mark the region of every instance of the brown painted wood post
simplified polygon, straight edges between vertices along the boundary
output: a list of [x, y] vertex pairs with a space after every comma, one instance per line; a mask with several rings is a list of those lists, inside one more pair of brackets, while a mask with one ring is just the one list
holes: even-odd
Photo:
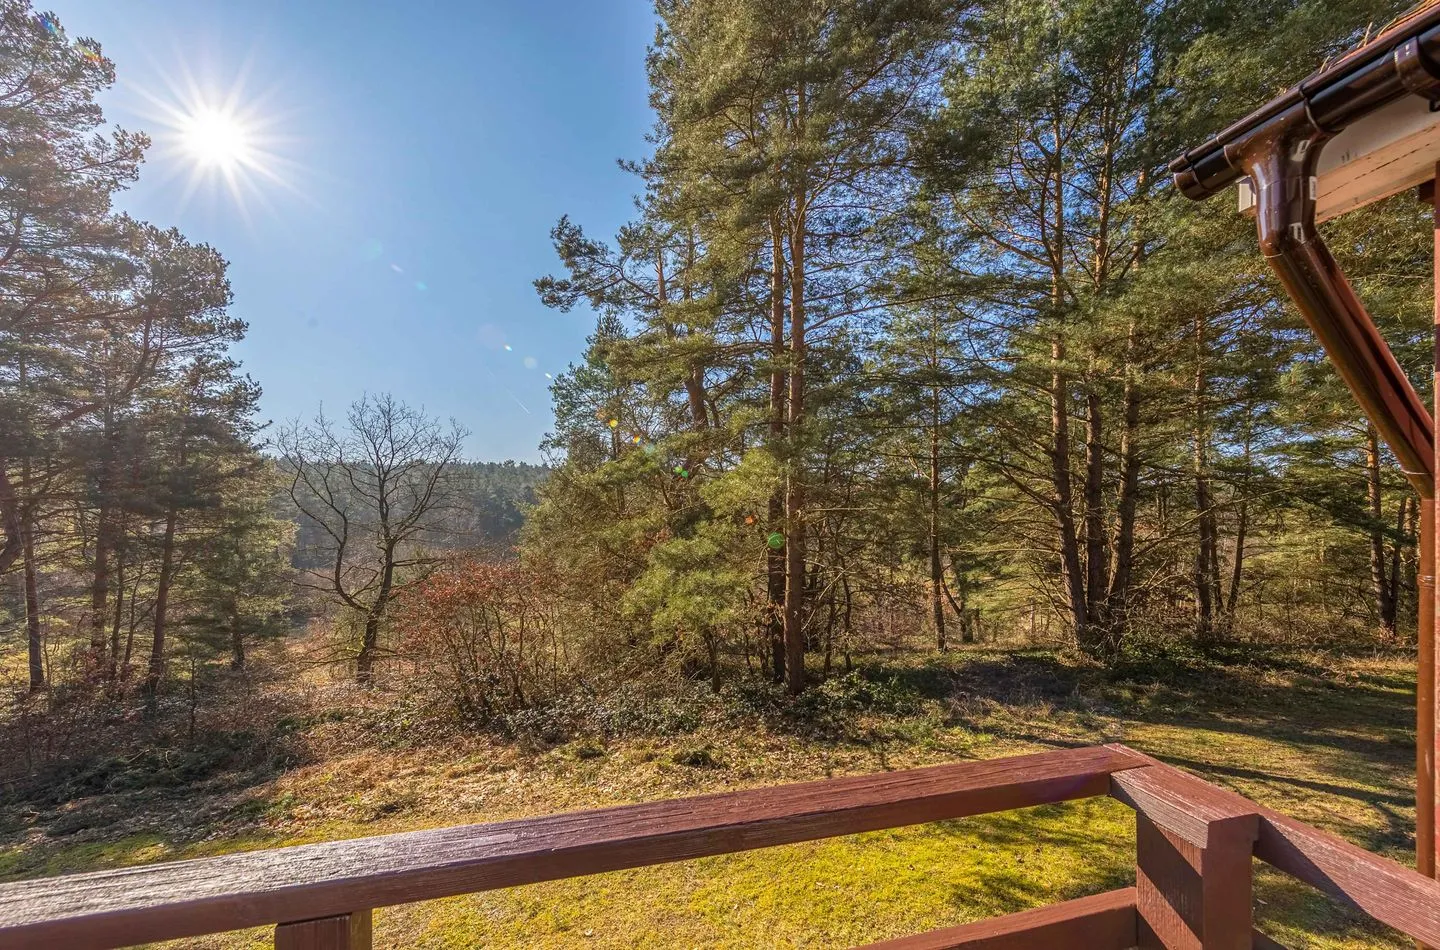
[[372, 912], [367, 909], [343, 915], [296, 922], [283, 923], [276, 926], [274, 945], [277, 950], [372, 950]]
[[[1418, 588], [1419, 614], [1417, 629], [1417, 819], [1416, 824], [1417, 870], [1426, 877], [1436, 878], [1437, 835], [1436, 826], [1440, 803], [1437, 799], [1436, 766], [1437, 737], [1436, 718], [1436, 618], [1437, 602], [1435, 593], [1437, 513], [1433, 483], [1430, 493], [1421, 490]], [[1436, 164], [1436, 178], [1429, 183], [1428, 199], [1433, 209], [1435, 269], [1433, 275], [1434, 297], [1434, 380], [1440, 383], [1440, 187], [1440, 163]], [[1435, 411], [1440, 414], [1440, 391], [1435, 392]], [[1440, 447], [1436, 448], [1436, 460], [1440, 463]]]
[[1259, 822], [1253, 816], [1227, 819], [1209, 825], [1207, 847], [1200, 847], [1162, 827], [1143, 814], [1137, 813], [1137, 902], [1141, 950], [1249, 950], [1252, 946], [1252, 851]]
[[1253, 852], [1260, 831], [1255, 804], [1217, 789], [1180, 771], [1157, 763], [1152, 767], [1112, 775], [1112, 794], [1137, 810], [1137, 903], [1140, 950], [1253, 950], [1252, 902]]

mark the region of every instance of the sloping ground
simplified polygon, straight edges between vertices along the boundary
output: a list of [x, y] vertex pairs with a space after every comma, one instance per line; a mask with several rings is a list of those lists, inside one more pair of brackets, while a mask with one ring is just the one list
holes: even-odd
[[[844, 715], [818, 731], [756, 717], [663, 739], [579, 740], [538, 753], [476, 740], [441, 747], [351, 753], [248, 787], [218, 786], [148, 803], [82, 800], [57, 814], [34, 814], [0, 854], [0, 874], [19, 877], [527, 815], [1106, 741], [1121, 741], [1397, 860], [1410, 862], [1414, 811], [1411, 782], [1413, 684], [1411, 668], [1398, 658], [1280, 657], [1260, 665], [1139, 666], [1110, 677], [1048, 653], [972, 652], [866, 672], [892, 701], [840, 703]], [[1133, 814], [1117, 802], [1095, 800], [457, 898], [377, 912], [377, 947], [837, 947], [952, 924], [1110, 889], [1133, 880]], [[1289, 947], [1344, 948], [1409, 946], [1277, 874], [1261, 873], [1255, 910], [1260, 927]], [[196, 947], [262, 947], [268, 935], [259, 931], [184, 943]], [[127, 818], [105, 824], [80, 817], [107, 811]]]

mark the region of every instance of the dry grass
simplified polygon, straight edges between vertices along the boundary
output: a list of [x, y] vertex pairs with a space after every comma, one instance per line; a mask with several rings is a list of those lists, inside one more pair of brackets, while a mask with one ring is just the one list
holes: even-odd
[[[1266, 666], [1209, 665], [1199, 674], [1136, 668], [1119, 680], [1047, 653], [995, 653], [978, 650], [884, 671], [893, 688], [916, 699], [904, 716], [855, 710], [839, 734], [814, 735], [759, 720], [661, 739], [585, 740], [538, 752], [479, 738], [409, 749], [353, 749], [256, 784], [154, 800], [121, 829], [88, 827], [66, 833], [53, 812], [38, 811], [21, 822], [0, 855], [0, 872], [13, 878], [544, 813], [1105, 741], [1122, 741], [1398, 860], [1409, 861], [1414, 811], [1409, 785], [1413, 683], [1402, 659], [1289, 658]], [[1133, 817], [1109, 800], [1088, 802], [890, 831], [382, 910], [377, 913], [377, 947], [837, 947], [964, 921], [1121, 886], [1132, 878]], [[1260, 926], [1289, 947], [1348, 948], [1407, 945], [1277, 875], [1266, 874], [1257, 893]], [[185, 946], [227, 948], [265, 945], [264, 931], [183, 942]], [[107, 806], [98, 796], [64, 806], [65, 815]], [[164, 814], [199, 816], [166, 824]]]

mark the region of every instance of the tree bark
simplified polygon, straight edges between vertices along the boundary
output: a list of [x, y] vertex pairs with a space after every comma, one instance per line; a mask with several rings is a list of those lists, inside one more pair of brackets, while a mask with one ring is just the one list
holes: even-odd
[[158, 688], [164, 676], [169, 592], [172, 584], [177, 513], [173, 505], [167, 512], [161, 550], [161, 563], [159, 569], [154, 607], [152, 642], [145, 683], [145, 691], [153, 694]]
[[1243, 586], [1243, 574], [1245, 559], [1245, 547], [1248, 536], [1248, 500], [1242, 495], [1236, 505], [1235, 550], [1225, 608], [1225, 627], [1227, 632], [1233, 629], [1238, 608], [1239, 596]]
[[21, 530], [26, 620], [29, 690], [34, 692], [44, 689], [46, 682], [43, 648], [43, 640], [38, 589], [38, 573], [34, 543], [34, 529], [32, 517], [27, 512], [23, 517]]
[[104, 456], [100, 469], [96, 529], [96, 540], [90, 594], [90, 638], [89, 646], [91, 669], [96, 676], [100, 673], [105, 662], [109, 591], [111, 578], [110, 556], [115, 544], [115, 513], [113, 509], [113, 494], [118, 481], [116, 472], [118, 451], [112, 418], [107, 408], [102, 426], [105, 434], [103, 448]]
[[928, 495], [929, 517], [928, 534], [931, 610], [938, 650], [947, 651], [946, 624], [944, 605], [944, 570], [941, 555], [940, 520], [941, 469], [940, 460], [940, 422], [941, 396], [938, 381], [939, 360], [938, 349], [938, 317], [932, 314], [932, 329], [931, 346], [932, 368], [937, 374], [937, 382], [931, 388], [928, 475]]
[[1127, 329], [1125, 376], [1122, 397], [1120, 456], [1120, 481], [1117, 505], [1117, 525], [1113, 544], [1114, 568], [1110, 578], [1106, 612], [1107, 636], [1112, 649], [1117, 648], [1126, 636], [1134, 566], [1135, 533], [1141, 461], [1139, 449], [1139, 421], [1140, 395], [1137, 383], [1140, 371], [1137, 352], [1138, 327], [1132, 318]]
[[1216, 526], [1208, 467], [1207, 393], [1208, 382], [1205, 370], [1204, 350], [1205, 342], [1203, 317], [1197, 315], [1194, 322], [1195, 354], [1195, 370], [1192, 388], [1193, 402], [1192, 459], [1198, 536], [1195, 562], [1194, 583], [1196, 598], [1196, 634], [1202, 640], [1212, 639], [1217, 629], [1214, 621], [1216, 596], [1215, 582], [1218, 577]]
[[[799, 694], [805, 687], [803, 616], [806, 554], [803, 481], [802, 477], [806, 347], [806, 305], [805, 286], [807, 211], [804, 177], [794, 190], [790, 234], [790, 348], [788, 407], [789, 458], [786, 468], [785, 506], [786, 540], [786, 584], [784, 602], [784, 634], [786, 649], [786, 683], [790, 694]], [[806, 96], [803, 84], [797, 92], [796, 129], [804, 130], [806, 121]]]
[[373, 684], [375, 652], [378, 646], [379, 616], [372, 612], [367, 614], [363, 631], [361, 645], [356, 657], [356, 682], [363, 687]]
[[1088, 625], [1085, 578], [1073, 510], [1070, 458], [1070, 443], [1068, 409], [1069, 393], [1068, 382], [1062, 366], [1065, 355], [1064, 345], [1058, 334], [1052, 341], [1052, 362], [1055, 367], [1051, 379], [1052, 443], [1050, 448], [1054, 493], [1052, 504], [1059, 530], [1061, 570], [1065, 584], [1066, 598], [1076, 643], [1086, 650], [1093, 648]]
[[121, 639], [126, 593], [125, 563], [123, 557], [118, 560], [115, 572], [115, 593], [109, 638], [109, 653], [107, 671], [107, 678], [113, 682], [119, 679], [123, 672], [121, 665], [122, 656]]
[[1409, 517], [1409, 509], [1412, 503], [1412, 497], [1408, 494], [1402, 497], [1397, 513], [1395, 538], [1391, 546], [1391, 556], [1389, 574], [1389, 593], [1388, 602], [1390, 610], [1388, 617], [1382, 617], [1382, 624], [1392, 631], [1397, 629], [1402, 579], [1404, 573], [1401, 568], [1402, 552], [1405, 545], [1405, 532]]
[[[687, 364], [685, 384], [694, 430], [702, 432], [709, 428], [709, 419], [706, 407], [707, 402], [704, 382], [705, 372], [703, 364], [697, 358]], [[688, 229], [686, 234], [687, 244], [686, 269], [682, 281], [682, 292], [684, 300], [690, 301], [692, 297], [691, 291], [696, 253], [695, 237], [693, 229]]]
[[[784, 272], [785, 264], [781, 221], [777, 214], [770, 220], [772, 251], [771, 274], [770, 407], [769, 437], [772, 451], [778, 458], [783, 449], [785, 430], [786, 400], [785, 317]], [[783, 545], [778, 549], [767, 545], [767, 598], [766, 623], [771, 655], [771, 672], [774, 683], [784, 682], [786, 659], [784, 624], [784, 610], [786, 561]], [[784, 490], [778, 490], [769, 497], [767, 531], [784, 536]]]
[[[1054, 494], [1052, 504], [1059, 528], [1060, 564], [1073, 631], [1077, 644], [1088, 652], [1094, 649], [1088, 624], [1089, 613], [1086, 601], [1086, 579], [1075, 518], [1070, 452], [1069, 409], [1070, 393], [1068, 373], [1064, 365], [1067, 355], [1063, 332], [1057, 328], [1051, 340], [1051, 457]], [[1058, 111], [1053, 121], [1054, 143], [1052, 176], [1053, 198], [1051, 301], [1054, 319], [1059, 320], [1064, 306], [1064, 272], [1066, 249], [1066, 216], [1062, 122]]]
[[1107, 601], [1108, 571], [1103, 493], [1105, 465], [1103, 441], [1103, 414], [1100, 395], [1091, 385], [1086, 391], [1086, 467], [1084, 491], [1084, 517], [1083, 528], [1086, 576], [1086, 611], [1087, 626], [1096, 640], [1104, 636], [1107, 625], [1104, 615]]
[[103, 661], [106, 648], [106, 628], [107, 624], [110, 577], [110, 551], [113, 543], [112, 532], [112, 516], [108, 504], [102, 501], [97, 512], [96, 543], [93, 565], [90, 596], [90, 639], [89, 646], [92, 662], [97, 669]]
[[359, 685], [367, 687], [374, 683], [374, 662], [378, 647], [379, 630], [381, 619], [390, 599], [393, 588], [395, 551], [388, 547], [385, 552], [385, 563], [382, 571], [381, 582], [375, 600], [366, 615], [361, 644], [356, 660], [356, 680]]
[[1387, 569], [1387, 555], [1383, 516], [1383, 491], [1380, 449], [1377, 430], [1372, 424], [1366, 423], [1366, 465], [1368, 505], [1370, 517], [1369, 531], [1371, 586], [1381, 633], [1389, 639], [1395, 636], [1395, 615]]

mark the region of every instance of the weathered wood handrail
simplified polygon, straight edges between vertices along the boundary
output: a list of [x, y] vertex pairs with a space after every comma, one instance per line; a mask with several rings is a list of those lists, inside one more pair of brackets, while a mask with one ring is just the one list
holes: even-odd
[[1440, 946], [1440, 884], [1122, 746], [1103, 746], [714, 795], [483, 825], [474, 825], [292, 847], [0, 885], [0, 948], [111, 948], [275, 923], [278, 950], [369, 950], [370, 908], [1109, 794], [1137, 810], [1137, 887], [878, 945], [889, 950], [1035, 950], [1054, 947], [1234, 948], [1279, 946], [1251, 929], [1250, 863], [1255, 856], [1419, 940]]
[[0, 947], [107, 948], [274, 923], [326, 917], [359, 910], [556, 879], [1108, 794], [1110, 773], [1145, 763], [1136, 754], [1118, 748], [1089, 748], [729, 793], [483, 825], [465, 826], [278, 849], [0, 885]]

